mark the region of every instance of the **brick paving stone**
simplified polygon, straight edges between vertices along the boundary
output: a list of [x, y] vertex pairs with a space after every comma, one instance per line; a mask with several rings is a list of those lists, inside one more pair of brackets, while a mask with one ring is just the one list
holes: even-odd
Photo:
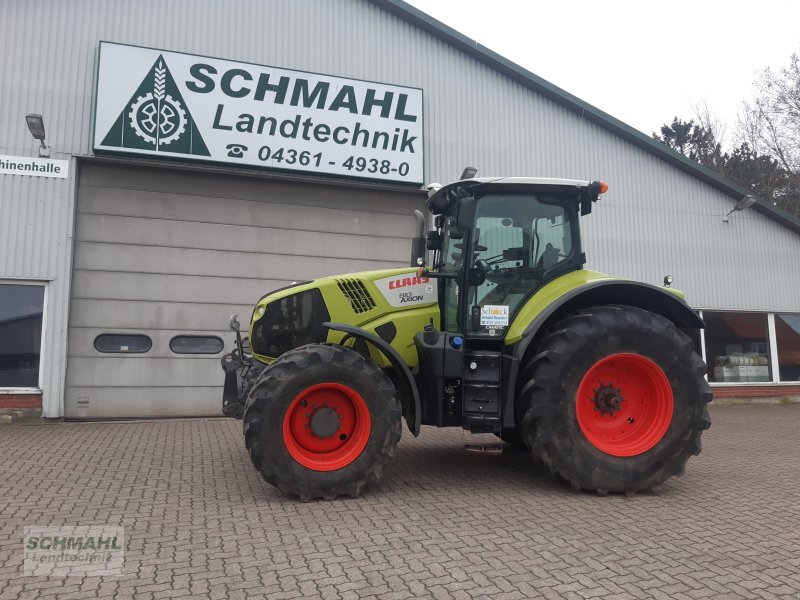
[[[419, 439], [405, 434], [380, 486], [368, 489], [362, 498], [304, 503], [277, 494], [252, 468], [243, 446], [240, 424], [232, 420], [202, 419], [120, 423], [78, 423], [5, 427], [0, 434], [0, 598], [299, 598], [306, 599], [519, 598], [800, 598], [800, 481], [799, 406], [712, 406], [713, 427], [704, 437], [704, 453], [690, 461], [685, 476], [667, 481], [661, 493], [605, 497], [573, 493], [524, 455], [508, 451], [497, 457], [465, 453], [462, 444], [479, 441], [462, 431], [424, 427]], [[22, 538], [25, 525], [112, 525], [124, 527], [126, 543], [125, 573], [122, 577], [28, 578], [22, 574]]]

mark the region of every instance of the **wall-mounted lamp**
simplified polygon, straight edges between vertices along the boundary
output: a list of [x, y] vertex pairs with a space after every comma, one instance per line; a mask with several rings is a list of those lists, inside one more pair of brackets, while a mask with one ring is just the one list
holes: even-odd
[[30, 132], [35, 139], [40, 141], [39, 156], [46, 158], [50, 156], [50, 149], [45, 143], [45, 129], [42, 115], [38, 114], [27, 114], [26, 119], [27, 125]]
[[757, 201], [756, 197], [751, 195], [747, 195], [738, 201], [737, 203], [730, 211], [723, 215], [722, 219], [725, 223], [729, 222], [729, 215], [735, 212], [744, 210], [752, 206]]

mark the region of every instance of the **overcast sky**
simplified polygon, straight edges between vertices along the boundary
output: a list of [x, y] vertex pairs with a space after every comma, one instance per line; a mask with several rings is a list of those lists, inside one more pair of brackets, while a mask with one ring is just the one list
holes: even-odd
[[416, 7], [490, 49], [643, 132], [649, 134], [674, 117], [691, 118], [693, 105], [706, 103], [726, 125], [730, 142], [741, 102], [752, 94], [752, 84], [761, 69], [786, 65], [792, 52], [800, 52], [800, 1], [796, 0], [673, 0], [667, 1], [602, 0], [405, 0]]

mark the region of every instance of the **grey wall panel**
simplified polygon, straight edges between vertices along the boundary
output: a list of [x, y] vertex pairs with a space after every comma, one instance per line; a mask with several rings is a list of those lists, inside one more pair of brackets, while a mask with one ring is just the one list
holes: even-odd
[[[412, 233], [410, 215], [385, 212], [372, 212], [376, 208], [406, 210], [406, 202], [401, 199], [392, 204], [374, 196], [366, 200], [360, 200], [356, 209], [322, 207], [312, 204], [282, 203], [274, 201], [275, 197], [288, 200], [284, 195], [271, 193], [268, 208], [261, 202], [261, 196], [244, 200], [221, 196], [202, 195], [189, 190], [179, 193], [168, 193], [141, 191], [138, 195], [147, 201], [133, 204], [129, 203], [127, 190], [123, 188], [97, 187], [86, 186], [83, 191], [81, 213], [140, 217], [169, 220], [178, 215], [185, 219], [187, 209], [191, 209], [191, 220], [204, 223], [219, 223], [318, 232], [326, 232], [353, 235], [374, 235], [407, 238]], [[312, 196], [317, 203], [329, 194], [326, 190]], [[364, 212], [368, 206], [371, 212]]]
[[[40, 367], [44, 414], [51, 417], [60, 417], [65, 373], [66, 336], [71, 258], [71, 236], [73, 225], [73, 181], [68, 179], [43, 179], [13, 175], [0, 175], [0, 280], [34, 280], [47, 282], [46, 311], [44, 324], [44, 343], [40, 360]], [[5, 138], [3, 126], [0, 126], [0, 145]], [[6, 56], [0, 61], [6, 66], [10, 57]], [[25, 129], [24, 114], [20, 118], [20, 124]], [[0, 86], [0, 95], [10, 86]], [[5, 79], [5, 66], [0, 75]], [[0, 153], [13, 153], [4, 148]], [[0, 28], [5, 24], [0, 16]], [[0, 15], [4, 9], [0, 2]]]
[[179, 417], [187, 415], [212, 416], [219, 416], [220, 395], [218, 387], [149, 387], [138, 382], [133, 386], [128, 387], [112, 386], [76, 386], [67, 388], [65, 400], [66, 412], [76, 418], [120, 418], [151, 417], [156, 414], [165, 417]]
[[72, 295], [74, 299], [98, 299], [193, 303], [199, 301], [218, 304], [223, 304], [237, 298], [259, 299], [267, 290], [278, 288], [291, 282], [273, 279], [265, 280], [243, 280], [232, 277], [208, 277], [139, 273], [120, 273], [109, 271], [75, 271], [73, 279]]
[[[114, 190], [135, 190], [139, 192], [153, 192], [156, 196], [153, 202], [138, 208], [149, 212], [137, 216], [169, 217], [169, 213], [156, 214], [148, 211], [179, 210], [182, 206], [181, 202], [188, 202], [202, 214], [206, 211], [213, 215], [230, 214], [218, 207], [229, 207], [228, 201], [248, 201], [268, 200], [280, 211], [283, 204], [303, 208], [303, 216], [315, 214], [311, 207], [323, 209], [316, 214], [325, 215], [331, 206], [335, 206], [338, 219], [341, 211], [351, 210], [361, 212], [368, 208], [370, 213], [377, 213], [369, 223], [381, 224], [386, 218], [385, 214], [407, 216], [406, 200], [409, 194], [416, 194], [422, 202], [425, 196], [421, 190], [395, 189], [383, 188], [379, 191], [354, 187], [345, 181], [311, 182], [299, 187], [294, 182], [248, 177], [242, 172], [236, 174], [251, 185], [236, 186], [234, 195], [227, 177], [207, 173], [202, 169], [180, 170], [130, 166], [116, 166], [95, 162], [87, 162], [82, 166], [83, 180], [82, 209], [91, 212], [91, 187], [112, 195], [112, 202], [107, 208], [112, 211]], [[254, 218], [258, 218], [259, 208], [252, 206], [249, 210]], [[165, 200], [157, 200], [160, 194], [171, 195]], [[222, 222], [220, 218], [209, 218], [209, 222]], [[107, 214], [130, 214], [124, 211]]]
[[[248, 321], [253, 309], [253, 299], [233, 299], [244, 303], [238, 304], [229, 303], [217, 304], [196, 301], [192, 303], [142, 301], [130, 300], [82, 299], [74, 304], [70, 312], [70, 328], [99, 328], [108, 331], [139, 329], [154, 331], [164, 328], [201, 333], [210, 333], [222, 330], [231, 314], [237, 313], [243, 322]], [[226, 347], [233, 347], [228, 341], [231, 334], [226, 329]]]
[[143, 387], [184, 387], [190, 381], [189, 387], [217, 387], [219, 394], [218, 399], [221, 407], [221, 381], [223, 377], [218, 357], [196, 357], [190, 360], [179, 357], [170, 358], [146, 357], [135, 355], [101, 355], [101, 357], [88, 357], [71, 356], [67, 379], [67, 387], [80, 386], [123, 387], [139, 385]]
[[378, 238], [364, 235], [358, 236], [353, 235], [236, 225], [201, 223], [182, 220], [177, 228], [175, 220], [149, 219], [144, 223], [139, 218], [86, 214], [82, 214], [76, 226], [76, 240], [97, 242], [181, 248], [221, 250], [255, 253], [287, 255], [301, 255], [306, 254], [336, 258], [359, 256], [368, 256], [377, 261], [397, 260], [403, 249], [411, 250], [409, 238]]
[[[243, 252], [214, 249], [178, 248], [159, 246], [139, 246], [131, 244], [103, 244], [96, 242], [76, 242], [74, 264], [76, 269], [98, 271], [139, 272], [143, 269], [157, 268], [161, 273], [176, 273], [214, 277], [229, 277], [233, 276], [259, 280], [279, 278], [283, 280], [304, 279], [340, 272], [345, 268], [355, 272], [385, 267], [390, 265], [405, 266], [405, 262], [397, 263], [395, 259], [410, 247], [407, 239], [393, 245], [396, 253], [388, 253], [389, 248], [383, 244], [377, 258], [371, 259], [349, 259], [345, 253], [342, 258], [327, 255], [316, 256], [312, 262], [307, 258], [313, 252], [324, 253], [332, 244], [324, 238], [314, 241], [314, 250], [310, 249], [304, 257], [291, 254], [272, 254], [255, 250]], [[347, 246], [358, 251], [363, 245], [354, 243]]]

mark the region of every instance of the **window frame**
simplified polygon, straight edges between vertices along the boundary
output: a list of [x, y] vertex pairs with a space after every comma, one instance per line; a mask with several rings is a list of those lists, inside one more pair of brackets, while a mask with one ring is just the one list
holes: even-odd
[[[186, 334], [176, 334], [170, 338], [168, 345], [170, 352], [176, 355], [183, 356], [205, 355], [212, 356], [222, 353], [225, 349], [225, 341], [220, 336], [216, 335]], [[178, 338], [197, 338], [204, 339], [213, 338], [219, 341], [221, 345], [220, 350], [213, 352], [178, 352], [172, 348], [173, 341]]]
[[777, 332], [775, 324], [775, 317], [778, 315], [800, 315], [800, 311], [796, 312], [786, 311], [777, 312], [769, 313], [769, 318], [770, 334], [774, 340], [774, 359], [776, 362], [777, 368], [775, 369], [776, 373], [776, 377], [775, 382], [780, 384], [793, 385], [800, 385], [800, 379], [796, 380], [787, 380], [785, 381], [780, 379], [779, 352], [777, 341]]
[[41, 337], [40, 342], [39, 363], [37, 387], [20, 387], [0, 386], [0, 394], [41, 394], [45, 370], [44, 365], [44, 358], [46, 355], [47, 326], [48, 310], [48, 297], [50, 280], [42, 279], [10, 279], [0, 278], [0, 286], [5, 285], [17, 285], [38, 286], [43, 288]]
[[[509, 325], [502, 329], [507, 330], [527, 301], [555, 277], [581, 266], [569, 268], [575, 263], [576, 258], [582, 254], [577, 199], [566, 192], [554, 191], [521, 191], [499, 189], [476, 197], [475, 225], [482, 216], [481, 209], [487, 199], [534, 198], [541, 209], [549, 206], [561, 209], [562, 225], [563, 230], [568, 231], [570, 247], [569, 252], [550, 266], [542, 269], [541, 278], [537, 286], [530, 288], [511, 310], [510, 304]], [[490, 339], [494, 337], [488, 331], [484, 332], [479, 327], [477, 331], [472, 331], [469, 316], [465, 314], [466, 322], [460, 325], [463, 334], [470, 338]], [[464, 247], [470, 250], [463, 253], [463, 260], [468, 261], [474, 254], [474, 247], [477, 242], [474, 237], [474, 230], [470, 230]], [[466, 290], [465, 299], [469, 298], [472, 286], [469, 281], [468, 268], [465, 268], [463, 286]], [[536, 251], [529, 256], [532, 261], [538, 261], [543, 255], [542, 249], [537, 246]], [[547, 218], [545, 215], [531, 219], [530, 224], [534, 232], [537, 219]], [[533, 210], [525, 216], [533, 216]], [[459, 308], [467, 312], [461, 305], [459, 300]], [[469, 263], [463, 266], [469, 267]]]
[[[102, 354], [121, 355], [143, 355], [148, 353], [154, 348], [153, 338], [149, 335], [142, 333], [120, 332], [105, 331], [96, 335], [92, 341], [92, 346], [95, 351]], [[97, 340], [104, 336], [122, 336], [141, 337], [146, 338], [149, 342], [149, 347], [145, 351], [101, 350], [97, 345]]]
[[[785, 386], [796, 386], [800, 384], [800, 380], [780, 380], [779, 361], [775, 323], [775, 315], [780, 314], [800, 314], [790, 311], [769, 312], [765, 311], [704, 308], [697, 311], [702, 320], [706, 312], [717, 313], [750, 314], [763, 315], [767, 316], [767, 341], [769, 345], [769, 351], [771, 371], [771, 380], [762, 382], [720, 382], [710, 381], [707, 372], [705, 377], [711, 387], [755, 387], [772, 386], [776, 387]], [[706, 342], [706, 329], [701, 329], [701, 340], [702, 358], [708, 367]]]

